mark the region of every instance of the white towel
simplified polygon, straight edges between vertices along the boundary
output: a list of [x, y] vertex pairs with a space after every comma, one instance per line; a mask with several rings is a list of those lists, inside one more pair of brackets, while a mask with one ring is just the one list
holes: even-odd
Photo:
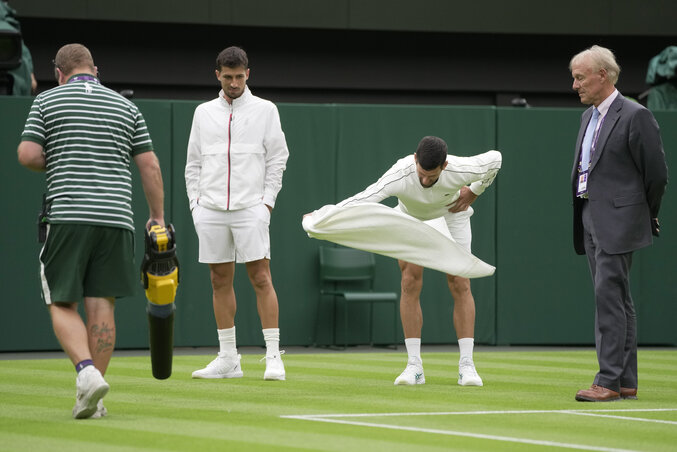
[[303, 219], [302, 224], [309, 237], [325, 240], [345, 246], [379, 254], [412, 263], [448, 274], [469, 278], [491, 276], [496, 268], [479, 259], [451, 239], [427, 224], [413, 217], [379, 203], [364, 203], [347, 207], [338, 207], [334, 205], [326, 205]]

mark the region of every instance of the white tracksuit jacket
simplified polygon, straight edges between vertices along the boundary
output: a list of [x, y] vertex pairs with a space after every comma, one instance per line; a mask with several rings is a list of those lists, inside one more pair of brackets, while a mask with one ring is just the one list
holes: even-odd
[[273, 207], [282, 184], [282, 179], [289, 153], [276, 106], [272, 102], [254, 96], [246, 86], [244, 93], [230, 104], [224, 99], [222, 90], [218, 98], [200, 105], [195, 109], [188, 146], [185, 173], [186, 187], [191, 211], [198, 203], [204, 207], [221, 211], [242, 209], [262, 203]]
[[343, 207], [365, 202], [379, 202], [391, 196], [397, 197], [402, 211], [420, 220], [425, 221], [445, 216], [448, 212], [449, 206], [459, 197], [461, 188], [469, 184], [472, 192], [477, 195], [481, 195], [493, 181], [501, 166], [502, 158], [500, 151], [491, 151], [470, 157], [447, 156], [447, 166], [442, 172], [437, 182], [431, 187], [426, 188], [422, 186], [417, 174], [415, 158], [413, 154], [400, 159], [376, 182], [361, 192], [341, 202], [336, 206]]

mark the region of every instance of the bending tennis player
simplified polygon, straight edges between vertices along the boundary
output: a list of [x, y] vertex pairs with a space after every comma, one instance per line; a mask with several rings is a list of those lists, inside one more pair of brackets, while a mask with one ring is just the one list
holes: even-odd
[[[391, 196], [398, 198], [398, 210], [426, 222], [470, 251], [472, 237], [470, 219], [473, 213], [471, 205], [493, 181], [501, 166], [502, 157], [499, 151], [491, 151], [471, 157], [460, 157], [448, 155], [446, 142], [438, 137], [426, 136], [420, 142], [415, 153], [399, 160], [376, 182], [360, 193], [341, 202], [336, 206], [343, 207], [366, 202], [379, 202]], [[424, 384], [425, 380], [420, 351], [422, 325], [423, 321], [420, 300], [422, 285], [423, 267], [399, 259], [401, 274], [401, 289], [400, 310], [408, 358], [407, 367], [395, 380], [396, 385]], [[454, 300], [453, 321], [460, 349], [459, 372], [458, 384], [464, 386], [483, 386], [483, 381], [476, 371], [473, 359], [475, 312], [475, 304], [468, 278], [447, 274], [449, 289]]]

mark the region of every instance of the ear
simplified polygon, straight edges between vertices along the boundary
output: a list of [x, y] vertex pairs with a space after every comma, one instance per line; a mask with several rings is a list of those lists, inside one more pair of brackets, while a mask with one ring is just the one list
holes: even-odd
[[608, 73], [606, 69], [603, 68], [599, 70], [599, 74], [603, 82], [607, 80], [608, 78]]
[[219, 70], [215, 70], [215, 75], [217, 79], [218, 81], [219, 79], [220, 72]]
[[448, 163], [449, 162], [445, 160], [445, 161], [442, 165], [441, 167], [443, 171], [445, 169]]
[[58, 85], [62, 85], [66, 83], [65, 77], [63, 73], [60, 68], [55, 68], [55, 77], [57, 81]]

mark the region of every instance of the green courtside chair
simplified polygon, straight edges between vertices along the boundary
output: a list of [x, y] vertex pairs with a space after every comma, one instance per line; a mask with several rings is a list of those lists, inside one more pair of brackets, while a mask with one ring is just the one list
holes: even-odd
[[[320, 276], [320, 303], [334, 299], [334, 317], [333, 342], [336, 346], [336, 315], [338, 303], [343, 303], [345, 312], [343, 326], [344, 348], [347, 348], [347, 337], [349, 310], [350, 304], [359, 303], [370, 303], [369, 334], [370, 345], [373, 345], [373, 321], [374, 303], [379, 302], [391, 303], [393, 307], [394, 330], [393, 345], [397, 345], [398, 303], [398, 294], [394, 292], [377, 292], [373, 291], [375, 275], [375, 256], [371, 253], [350, 248], [319, 247]], [[320, 310], [318, 305], [315, 334], [316, 338]]]

